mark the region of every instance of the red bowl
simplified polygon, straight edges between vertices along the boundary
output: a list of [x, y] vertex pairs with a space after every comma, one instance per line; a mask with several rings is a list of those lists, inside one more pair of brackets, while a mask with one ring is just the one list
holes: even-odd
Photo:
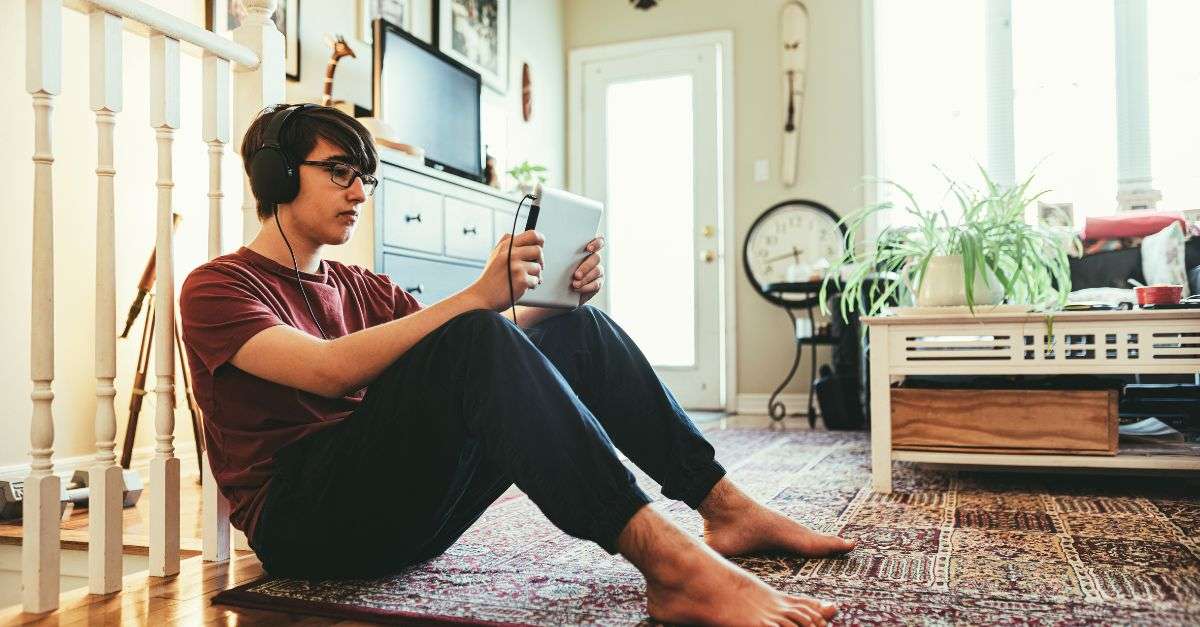
[[1135, 287], [1135, 295], [1139, 306], [1151, 304], [1157, 305], [1166, 304], [1175, 304], [1179, 303], [1182, 295], [1182, 286], [1178, 285], [1152, 285], [1150, 286], [1141, 286]]

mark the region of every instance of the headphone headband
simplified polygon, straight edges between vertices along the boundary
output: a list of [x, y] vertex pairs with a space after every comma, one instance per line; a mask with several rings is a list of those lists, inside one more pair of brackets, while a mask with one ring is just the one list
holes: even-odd
[[317, 106], [310, 103], [289, 106], [277, 112], [272, 118], [265, 131], [263, 141], [263, 147], [267, 147], [280, 148], [279, 137], [283, 130], [286, 123], [294, 114]]

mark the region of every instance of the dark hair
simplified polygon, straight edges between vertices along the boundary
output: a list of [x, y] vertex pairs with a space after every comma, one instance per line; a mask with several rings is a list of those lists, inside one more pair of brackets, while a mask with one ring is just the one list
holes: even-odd
[[[352, 166], [367, 174], [374, 174], [379, 163], [372, 136], [360, 122], [349, 115], [333, 107], [315, 106], [293, 113], [279, 137], [281, 146], [292, 163], [298, 163], [306, 158], [315, 146], [319, 136], [344, 150]], [[265, 131], [272, 118], [282, 110], [293, 105], [279, 104], [263, 110], [251, 124], [244, 135], [241, 147], [244, 168], [249, 176], [251, 157], [263, 144]], [[269, 204], [258, 201], [257, 211], [260, 222], [272, 217], [273, 207]]]

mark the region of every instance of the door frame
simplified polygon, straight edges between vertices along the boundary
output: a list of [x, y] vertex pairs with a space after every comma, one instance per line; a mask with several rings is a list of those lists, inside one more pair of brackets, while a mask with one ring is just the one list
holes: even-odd
[[724, 362], [721, 392], [726, 413], [737, 413], [736, 276], [735, 209], [733, 32], [726, 30], [648, 39], [630, 42], [574, 48], [568, 54], [568, 189], [577, 193], [583, 188], [583, 66], [589, 62], [632, 57], [647, 53], [699, 45], [715, 45], [718, 49], [719, 76], [718, 113], [722, 125], [719, 140], [719, 190], [717, 211], [721, 235], [717, 238], [718, 261], [721, 265], [719, 300], [722, 304], [723, 332], [719, 340]]

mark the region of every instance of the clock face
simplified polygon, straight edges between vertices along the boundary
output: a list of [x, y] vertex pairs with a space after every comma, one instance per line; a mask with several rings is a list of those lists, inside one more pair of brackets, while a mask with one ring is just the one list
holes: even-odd
[[782, 204], [769, 210], [755, 223], [747, 237], [745, 258], [748, 273], [758, 289], [771, 283], [782, 282], [804, 282], [822, 279], [825, 270], [844, 254], [844, 240], [835, 215], [815, 207], [798, 204]]

